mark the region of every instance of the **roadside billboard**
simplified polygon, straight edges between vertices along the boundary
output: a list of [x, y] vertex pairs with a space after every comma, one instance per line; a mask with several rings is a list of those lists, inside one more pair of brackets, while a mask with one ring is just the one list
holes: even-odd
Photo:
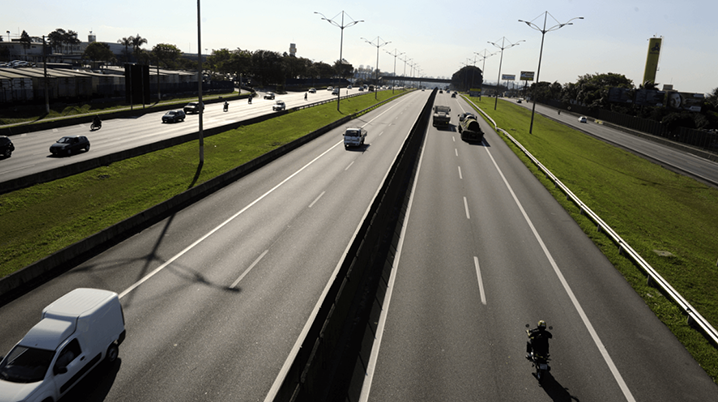
[[533, 81], [534, 79], [534, 72], [532, 71], [521, 71], [520, 76], [520, 80], [527, 81]]
[[694, 93], [688, 93], [671, 91], [666, 93], [666, 102], [667, 106], [676, 109], [687, 110], [693, 112], [700, 112], [702, 104], [705, 100], [704, 94]]
[[502, 74], [502, 80], [509, 81], [507, 80], [514, 81], [515, 79], [515, 75], [506, 74]]
[[653, 84], [655, 83], [657, 70], [659, 61], [660, 52], [662, 44], [662, 38], [649, 38], [649, 44], [643, 80], [644, 85], [648, 83]]

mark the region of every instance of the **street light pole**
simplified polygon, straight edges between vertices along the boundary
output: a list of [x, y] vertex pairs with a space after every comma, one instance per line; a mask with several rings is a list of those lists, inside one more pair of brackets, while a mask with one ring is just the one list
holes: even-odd
[[504, 49], [510, 48], [517, 45], [525, 40], [521, 40], [513, 44], [509, 42], [509, 46], [505, 46], [506, 39], [503, 36], [501, 46], [493, 42], [488, 41], [488, 43], [493, 45], [500, 49], [501, 49], [501, 54], [500, 63], [497, 81], [496, 97], [495, 102], [495, 109], [496, 111], [498, 100], [498, 91], [500, 87], [501, 69]]
[[[326, 21], [333, 25], [338, 27], [341, 29], [340, 44], [340, 56], [339, 60], [340, 74], [341, 75], [343, 68], [343, 32], [344, 28], [347, 28], [357, 24], [360, 22], [365, 22], [362, 20], [353, 20], [345, 26], [344, 23], [344, 18], [345, 12], [341, 10], [342, 20], [341, 25], [334, 21], [334, 18], [337, 18], [338, 14], [331, 19], [328, 18], [321, 13], [317, 12], [313, 13], [318, 14], [323, 17], [321, 19]], [[341, 91], [338, 91], [337, 100], [337, 111], [340, 111], [340, 95]]]
[[[544, 14], [544, 18], [543, 29], [538, 27], [537, 25], [530, 21], [518, 20], [520, 22], [524, 22], [530, 27], [542, 33], [542, 39], [540, 49], [540, 53], [537, 71], [536, 80], [536, 84], [538, 87], [542, 55], [545, 33], [552, 31], [557, 30], [567, 25], [573, 25], [570, 21], [577, 19], [584, 19], [584, 17], [576, 17], [571, 19], [565, 23], [559, 23], [547, 29], [546, 30], [546, 25], [547, 17], [549, 14], [547, 10]], [[534, 119], [536, 100], [535, 96], [532, 96], [532, 104], [533, 102], [530, 128], [529, 133], [532, 134], [532, 130]], [[552, 16], [557, 23], [558, 21]]]
[[486, 58], [490, 57], [496, 54], [497, 53], [491, 53], [493, 54], [486, 55], [486, 53], [488, 53], [487, 49], [484, 49], [483, 55], [479, 53], [475, 52], [474, 53], [482, 57], [483, 63], [481, 71], [482, 71], [482, 77], [481, 90], [479, 94], [479, 100], [481, 100], [481, 98], [483, 90], [483, 80], [485, 72], [485, 62]]
[[[396, 85], [396, 79], [395, 81], [396, 73], [396, 60], [397, 56], [405, 54], [406, 53], [400, 53], [396, 54], [397, 50], [396, 48], [395, 51], [393, 55], [394, 57], [394, 71], [393, 76], [394, 74], [394, 79], [392, 82], [392, 94], [394, 94], [394, 90]], [[391, 55], [392, 55], [392, 53], [388, 52], [387, 53]]]
[[361, 39], [370, 44], [377, 47], [377, 58], [375, 74], [375, 86], [374, 90], [375, 94], [375, 100], [378, 100], [378, 95], [377, 97], [378, 89], [378, 72], [379, 52], [379, 48], [388, 44], [392, 42], [388, 41], [381, 42], [383, 41], [378, 35], [377, 37], [377, 43], [375, 46], [373, 42], [372, 42], [362, 37]]
[[199, 129], [199, 150], [200, 166], [202, 166], [204, 161], [204, 153], [203, 130], [203, 116], [204, 106], [202, 100], [202, 86], [203, 76], [202, 72], [201, 37], [200, 0], [197, 0], [197, 21], [198, 43], [198, 91], [199, 113], [198, 119]]

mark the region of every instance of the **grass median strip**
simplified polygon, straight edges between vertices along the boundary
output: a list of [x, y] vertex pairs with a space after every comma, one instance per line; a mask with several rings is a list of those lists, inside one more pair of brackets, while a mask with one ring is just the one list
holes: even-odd
[[367, 108], [393, 96], [389, 91], [378, 92], [378, 102], [373, 93], [342, 100], [340, 113], [334, 102], [289, 113], [260, 123], [241, 127], [205, 139], [205, 161], [199, 176], [195, 182], [198, 164], [198, 144], [194, 141], [152, 153], [129, 159], [63, 179], [0, 195], [0, 277], [6, 276], [63, 248], [179, 194], [194, 185], [200, 184], [339, 119]]
[[[615, 230], [715, 327], [718, 323], [718, 270], [716, 266], [718, 230], [718, 190], [679, 174], [536, 113], [532, 134], [528, 133], [531, 111], [508, 102], [499, 101], [497, 110], [493, 110], [494, 98], [470, 99], [489, 114], [499, 126], [511, 134], [609, 225]], [[588, 220], [512, 143], [505, 139], [509, 145], [580, 225], [586, 233], [620, 271], [646, 303], [673, 332], [710, 376], [718, 382], [718, 350], [701, 334], [690, 327], [680, 309], [653, 287], [648, 285], [644, 274], [627, 259], [618, 254], [617, 247]]]

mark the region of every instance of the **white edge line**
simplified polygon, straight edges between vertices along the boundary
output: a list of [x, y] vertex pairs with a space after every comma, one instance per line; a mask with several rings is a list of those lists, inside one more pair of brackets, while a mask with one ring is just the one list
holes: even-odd
[[627, 401], [631, 402], [635, 402], [633, 395], [625, 382], [595, 330], [556, 263], [534, 226], [514, 192], [487, 147], [486, 150], [488, 154], [497, 170], [520, 210], [524, 218], [538, 242], [569, 297], [587, 329], [618, 384]]
[[399, 241], [392, 266], [390, 277], [388, 282], [383, 305], [376, 331], [375, 338], [372, 346], [371, 351], [359, 400], [359, 402], [365, 402], [368, 400], [382, 340], [387, 317], [399, 264], [401, 257], [405, 235], [413, 203], [414, 196], [423, 159], [425, 147], [422, 147], [422, 151], [414, 180], [410, 197], [408, 202], [406, 214], [403, 223]]
[[[264, 400], [266, 402], [273, 402], [278, 391], [295, 358], [299, 351], [302, 343], [310, 329], [313, 322], [317, 315], [322, 303], [326, 296], [351, 246], [351, 241], [345, 249], [316, 304], [294, 345], [273, 383]], [[369, 205], [365, 211], [363, 216], [360, 222], [351, 238], [354, 239], [368, 215], [371, 205]], [[397, 103], [360, 127], [364, 127], [372, 122], [393, 108], [400, 104]], [[380, 182], [383, 184], [389, 174], [388, 170]], [[380, 184], [375, 193], [373, 200], [382, 188]], [[400, 149], [392, 162], [392, 166], [398, 156]], [[404, 138], [406, 139], [411, 131], [408, 131]], [[408, 99], [406, 96], [399, 99], [401, 100]], [[344, 142], [339, 142], [338, 145]]]

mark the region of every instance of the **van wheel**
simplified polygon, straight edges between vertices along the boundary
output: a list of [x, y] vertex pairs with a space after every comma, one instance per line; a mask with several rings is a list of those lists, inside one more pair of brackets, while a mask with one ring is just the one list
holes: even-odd
[[117, 359], [118, 355], [118, 346], [114, 343], [108, 347], [106, 355], [106, 359], [108, 363], [112, 363]]

